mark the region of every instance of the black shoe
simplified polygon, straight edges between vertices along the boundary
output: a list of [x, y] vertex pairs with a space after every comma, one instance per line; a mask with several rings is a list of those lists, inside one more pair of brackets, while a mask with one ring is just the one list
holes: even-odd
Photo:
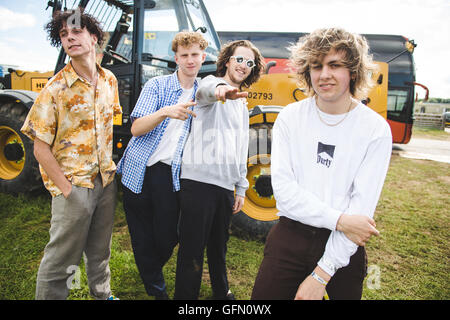
[[160, 295], [156, 295], [155, 297], [155, 300], [170, 300], [168, 295], [166, 291], [162, 292]]
[[226, 300], [236, 300], [234, 294], [230, 291], [229, 291], [226, 296], [225, 299]]
[[234, 294], [229, 290], [227, 294], [224, 296], [214, 296], [213, 299], [216, 300], [236, 300]]

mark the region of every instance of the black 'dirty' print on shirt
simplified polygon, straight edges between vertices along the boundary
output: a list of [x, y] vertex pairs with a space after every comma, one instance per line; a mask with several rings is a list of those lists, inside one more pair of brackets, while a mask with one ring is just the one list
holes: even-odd
[[317, 157], [317, 163], [319, 163], [326, 166], [327, 168], [330, 167], [334, 155], [335, 147], [334, 145], [329, 145], [318, 142]]

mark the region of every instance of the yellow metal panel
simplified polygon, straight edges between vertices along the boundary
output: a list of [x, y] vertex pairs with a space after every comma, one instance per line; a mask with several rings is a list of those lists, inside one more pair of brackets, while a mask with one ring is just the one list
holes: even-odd
[[266, 122], [269, 123], [274, 123], [278, 115], [278, 113], [266, 113]]
[[32, 78], [31, 81], [31, 90], [36, 92], [40, 92], [45, 86], [47, 83], [49, 79], [47, 78]]
[[375, 87], [369, 92], [368, 99], [368, 106], [375, 111], [385, 118], [387, 117], [387, 104], [388, 82], [388, 64], [384, 62], [380, 62], [374, 61], [379, 67], [378, 72], [373, 74], [372, 77], [375, 81]]
[[249, 119], [249, 124], [251, 125], [259, 123], [263, 123], [264, 122], [263, 115], [264, 114], [259, 114], [255, 116], [254, 116]]
[[121, 113], [119, 114], [114, 115], [113, 120], [113, 125], [122, 125], [122, 115]]
[[145, 32], [144, 35], [144, 39], [148, 40], [152, 40], [156, 39], [156, 33], [152, 32]]
[[30, 72], [18, 70], [11, 74], [11, 85], [12, 89], [19, 90], [26, 90], [40, 92], [48, 81], [53, 75], [53, 71], [43, 72]]
[[249, 93], [247, 100], [248, 102], [248, 108], [250, 109], [258, 105], [270, 105], [285, 106], [293, 102], [304, 99], [306, 97], [298, 86], [295, 75], [291, 74], [266, 74], [262, 75], [258, 82], [254, 83], [250, 88], [246, 89]]

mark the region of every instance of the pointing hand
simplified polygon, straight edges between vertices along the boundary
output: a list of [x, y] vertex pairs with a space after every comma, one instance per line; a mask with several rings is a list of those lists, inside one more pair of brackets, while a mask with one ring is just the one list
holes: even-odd
[[220, 85], [216, 87], [215, 92], [215, 97], [220, 101], [225, 102], [227, 99], [234, 100], [241, 98], [245, 98], [248, 96], [248, 92], [240, 92], [238, 88], [232, 86], [226, 85]]

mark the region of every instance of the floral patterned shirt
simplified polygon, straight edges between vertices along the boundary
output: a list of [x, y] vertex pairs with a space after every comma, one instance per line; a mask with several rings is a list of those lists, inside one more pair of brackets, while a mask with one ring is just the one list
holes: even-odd
[[[113, 140], [113, 116], [121, 114], [116, 77], [110, 71], [102, 68], [97, 63], [98, 76], [96, 88], [77, 74], [69, 62], [65, 67], [52, 78], [38, 96], [28, 114], [21, 131], [33, 140], [37, 138], [49, 144], [52, 152], [68, 180], [73, 184], [81, 187], [94, 188], [94, 180], [99, 172], [101, 176], [104, 187], [113, 181], [116, 170], [116, 166], [112, 158]], [[53, 196], [61, 194], [60, 190], [49, 178], [40, 165], [41, 174], [45, 186]]]

